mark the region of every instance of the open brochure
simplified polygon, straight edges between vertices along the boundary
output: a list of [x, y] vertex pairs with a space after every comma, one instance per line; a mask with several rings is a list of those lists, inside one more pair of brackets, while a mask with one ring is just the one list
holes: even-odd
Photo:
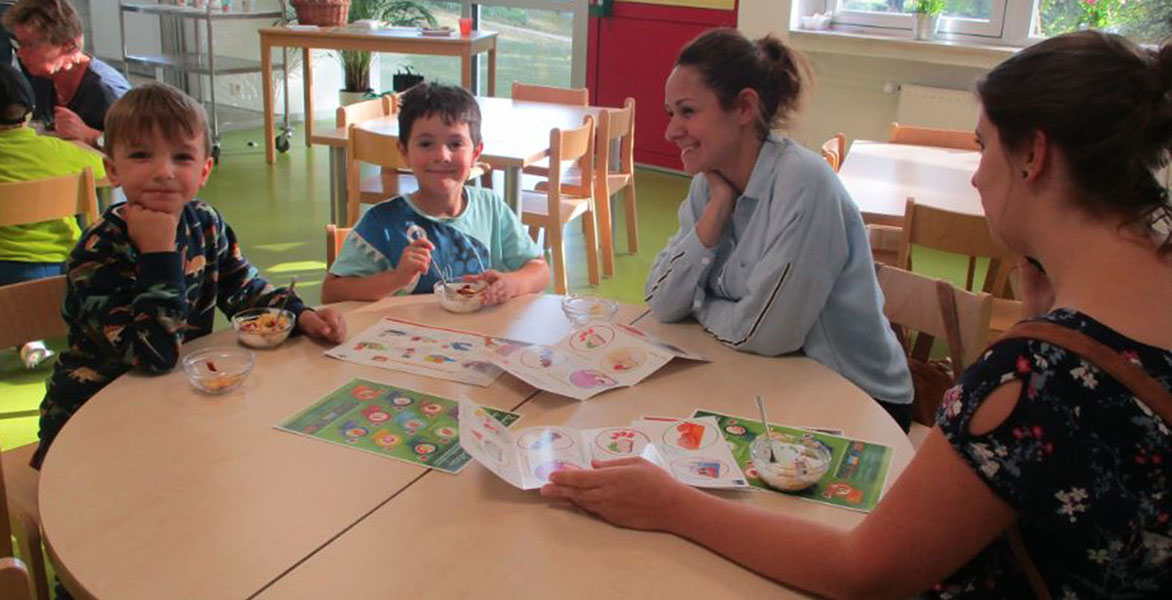
[[353, 338], [325, 352], [327, 356], [361, 364], [486, 387], [492, 384], [503, 370], [539, 389], [581, 400], [614, 388], [633, 386], [674, 358], [703, 361], [707, 359], [672, 345], [633, 327], [609, 322], [590, 323], [576, 329], [553, 345], [538, 345], [509, 339], [423, 325], [387, 317], [382, 319]]
[[672, 345], [634, 327], [611, 322], [594, 322], [576, 329], [554, 345], [527, 345], [513, 341], [495, 346], [487, 359], [511, 374], [539, 389], [580, 400], [584, 400], [614, 388], [634, 386], [676, 357], [703, 362], [708, 359]]
[[462, 400], [459, 420], [461, 445], [472, 458], [515, 487], [526, 490], [535, 489], [547, 483], [552, 472], [565, 469], [591, 469], [592, 459], [606, 460], [635, 456], [642, 457], [663, 468], [679, 481], [696, 487], [748, 489], [745, 477], [720, 433], [714, 418], [690, 419], [645, 418], [634, 421], [628, 426], [609, 427], [582, 431], [560, 426], [540, 426], [510, 431], [486, 408]]

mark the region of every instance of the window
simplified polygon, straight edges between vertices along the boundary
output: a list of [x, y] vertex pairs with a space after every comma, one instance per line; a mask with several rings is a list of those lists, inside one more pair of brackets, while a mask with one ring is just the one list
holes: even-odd
[[[1032, 39], [1047, 37], [1082, 28], [1096, 28], [1122, 34], [1140, 43], [1157, 44], [1172, 33], [1172, 2], [1144, 0], [945, 0], [937, 35], [945, 39], [1025, 45]], [[899, 32], [912, 30], [912, 17], [904, 8], [906, 0], [825, 0], [826, 11], [833, 12], [835, 28], [851, 31]]]

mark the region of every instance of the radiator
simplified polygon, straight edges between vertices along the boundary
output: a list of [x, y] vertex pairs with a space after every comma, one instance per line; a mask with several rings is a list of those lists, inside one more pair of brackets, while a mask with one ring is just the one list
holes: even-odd
[[899, 89], [895, 121], [907, 125], [969, 131], [974, 129], [979, 111], [979, 106], [973, 92], [908, 84], [901, 84]]

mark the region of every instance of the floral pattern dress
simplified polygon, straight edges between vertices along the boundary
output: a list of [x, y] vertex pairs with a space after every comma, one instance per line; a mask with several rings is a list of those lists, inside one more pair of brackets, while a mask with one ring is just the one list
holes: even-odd
[[[1038, 340], [1014, 339], [993, 346], [946, 395], [937, 421], [952, 446], [994, 493], [1017, 510], [1023, 542], [1054, 599], [1119, 598], [1172, 598], [1172, 437], [1170, 426], [1117, 381], [1073, 353]], [[957, 572], [925, 595], [940, 598], [1029, 598], [1035, 596], [1003, 535]], [[1112, 348], [1143, 369], [1167, 389], [1172, 389], [1172, 352], [1130, 340], [1088, 316], [1071, 310], [1057, 310], [1041, 318], [1082, 332]], [[971, 418], [984, 399], [999, 386], [1015, 380], [1023, 384], [1019, 400], [1005, 421], [987, 434], [973, 435], [968, 429]]]

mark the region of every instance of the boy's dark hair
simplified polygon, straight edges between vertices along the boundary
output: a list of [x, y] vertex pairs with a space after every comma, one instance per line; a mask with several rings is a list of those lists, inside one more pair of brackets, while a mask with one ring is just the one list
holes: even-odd
[[700, 73], [705, 83], [715, 94], [724, 110], [729, 110], [743, 89], [754, 89], [761, 100], [757, 122], [758, 133], [763, 140], [771, 129], [781, 126], [798, 110], [804, 93], [812, 78], [808, 62], [803, 55], [770, 34], [752, 41], [737, 30], [729, 28], [716, 28], [704, 32], [690, 42], [680, 52], [675, 65], [694, 68]]
[[[1168, 192], [1155, 176], [1155, 171], [1168, 164], [1172, 143], [1172, 42], [1147, 50], [1120, 36], [1096, 31], [1081, 31], [1051, 38], [1026, 48], [993, 69], [976, 87], [987, 117], [997, 129], [1004, 147], [1019, 151], [1038, 130], [1062, 152], [1078, 192], [1075, 198], [1080, 206], [1095, 215], [1110, 213], [1125, 215], [1133, 219], [1172, 219]], [[1161, 254], [1172, 254], [1172, 235], [1160, 247]]]
[[104, 150], [108, 156], [113, 156], [113, 152], [119, 145], [139, 141], [157, 131], [170, 142], [177, 143], [193, 137], [201, 138], [206, 158], [211, 153], [211, 139], [207, 116], [201, 105], [181, 91], [167, 84], [151, 82], [132, 89], [114, 103], [107, 112], [104, 124], [105, 145]]
[[30, 84], [23, 74], [10, 64], [0, 62], [0, 125], [9, 126], [23, 124], [28, 114], [34, 110], [35, 98]]
[[82, 23], [79, 15], [75, 8], [65, 0], [20, 0], [3, 14], [3, 26], [11, 32], [17, 26], [28, 26], [44, 36], [49, 43], [58, 46], [76, 46], [84, 34]]
[[401, 95], [398, 119], [399, 127], [399, 138], [404, 146], [408, 145], [413, 124], [418, 119], [439, 114], [445, 124], [467, 123], [473, 145], [481, 144], [481, 113], [475, 98], [466, 90], [460, 87], [429, 82], [423, 82], [412, 87]]

